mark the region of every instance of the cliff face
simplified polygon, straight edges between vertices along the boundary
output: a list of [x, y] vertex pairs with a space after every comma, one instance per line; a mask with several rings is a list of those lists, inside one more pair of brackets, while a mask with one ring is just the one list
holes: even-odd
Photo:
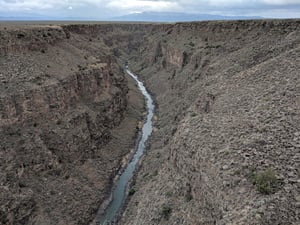
[[[99, 206], [105, 199], [110, 190], [113, 178], [120, 167], [121, 162], [133, 147], [136, 131], [135, 127], [140, 118], [143, 102], [139, 93], [132, 97], [132, 92], [137, 88], [130, 84], [131, 91], [128, 87], [128, 82], [110, 51], [100, 38], [94, 42], [84, 35], [80, 35], [59, 26], [35, 26], [22, 28], [9, 26], [1, 29], [0, 90], [0, 169], [1, 173], [0, 188], [0, 224], [85, 224], [92, 219]], [[128, 130], [126, 134], [121, 130], [124, 125]], [[121, 149], [118, 144], [121, 140], [124, 144]]]
[[155, 96], [158, 106], [159, 116], [148, 153], [145, 157], [132, 188], [136, 191], [129, 201], [122, 218], [120, 224], [296, 224], [300, 222], [299, 207], [299, 164], [300, 160], [299, 131], [300, 87], [299, 68], [300, 21], [237, 21], [235, 22], [213, 22], [176, 24], [156, 34], [147, 36], [147, 44], [142, 47], [135, 61], [131, 61], [132, 66], [145, 81], [146, 85]]

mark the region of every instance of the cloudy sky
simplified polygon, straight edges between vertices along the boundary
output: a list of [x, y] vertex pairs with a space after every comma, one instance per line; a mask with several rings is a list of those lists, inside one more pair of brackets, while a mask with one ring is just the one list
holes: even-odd
[[39, 14], [44, 16], [59, 17], [89, 18], [98, 19], [105, 19], [136, 12], [150, 11], [183, 12], [213, 14], [232, 15], [258, 16], [280, 18], [300, 18], [300, 0], [0, 0], [0, 16], [15, 15], [22, 15], [20, 14], [30, 15]]

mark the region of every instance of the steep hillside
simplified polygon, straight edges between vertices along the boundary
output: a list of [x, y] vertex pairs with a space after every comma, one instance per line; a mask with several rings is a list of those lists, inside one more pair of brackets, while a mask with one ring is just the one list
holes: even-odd
[[300, 220], [300, 170], [300, 73], [300, 21], [237, 21], [235, 22], [219, 22], [185, 23], [166, 26], [164, 31], [147, 36], [147, 40], [135, 59], [131, 61], [133, 71], [137, 71], [155, 97], [159, 108], [159, 118], [156, 124], [157, 130], [153, 135], [150, 148], [143, 162], [132, 188], [136, 191], [129, 201], [120, 223], [129, 225], [152, 224], [299, 224]]

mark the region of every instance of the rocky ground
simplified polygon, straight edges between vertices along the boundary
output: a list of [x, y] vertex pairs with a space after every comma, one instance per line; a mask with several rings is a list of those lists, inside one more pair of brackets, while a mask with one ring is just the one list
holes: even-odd
[[287, 224], [298, 225], [300, 221], [300, 114], [300, 81], [299, 77], [300, 41], [300, 20], [295, 20], [240, 21], [162, 24], [88, 24], [44, 25], [30, 24], [25, 26], [6, 24], [0, 26], [0, 136], [2, 141], [0, 145], [0, 224], [87, 224], [108, 194], [115, 174], [134, 145], [137, 122], [141, 120], [143, 101], [131, 79], [126, 82], [121, 67], [128, 58], [131, 70], [137, 73], [155, 98], [158, 115], [147, 153], [131, 186], [131, 194], [119, 224], [139, 225], [144, 224], [175, 224], [186, 225], [209, 224]]

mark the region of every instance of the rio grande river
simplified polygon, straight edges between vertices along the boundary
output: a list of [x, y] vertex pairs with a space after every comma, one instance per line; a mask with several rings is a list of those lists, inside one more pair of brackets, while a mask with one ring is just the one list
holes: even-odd
[[119, 211], [123, 205], [126, 198], [126, 189], [129, 181], [133, 176], [136, 167], [140, 158], [143, 154], [145, 150], [145, 146], [146, 142], [151, 134], [152, 130], [152, 120], [154, 112], [154, 106], [153, 101], [150, 95], [141, 81], [139, 81], [136, 75], [131, 72], [126, 68], [126, 73], [132, 77], [136, 82], [140, 90], [144, 96], [146, 101], [147, 109], [147, 117], [144, 124], [142, 128], [142, 135], [140, 139], [135, 153], [132, 159], [127, 166], [121, 175], [118, 179], [114, 187], [112, 194], [112, 200], [106, 209], [104, 213], [96, 222], [97, 225], [103, 225], [114, 224], [114, 221], [118, 215]]

